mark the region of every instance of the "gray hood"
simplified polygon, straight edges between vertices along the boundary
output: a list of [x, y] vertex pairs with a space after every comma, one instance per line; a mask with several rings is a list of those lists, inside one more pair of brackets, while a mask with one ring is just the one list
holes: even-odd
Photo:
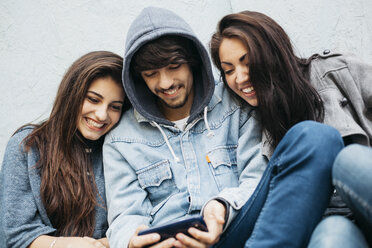
[[205, 48], [195, 35], [188, 24], [181, 18], [171, 11], [165, 9], [149, 7], [142, 10], [138, 17], [133, 21], [129, 29], [127, 36], [124, 58], [123, 75], [123, 84], [127, 95], [134, 108], [144, 117], [150, 121], [154, 121], [158, 123], [173, 126], [174, 124], [166, 119], [160, 111], [156, 103], [156, 97], [148, 88], [144, 81], [134, 81], [130, 71], [130, 66], [131, 60], [135, 52], [146, 43], [165, 35], [176, 35], [184, 37], [191, 40], [194, 44], [198, 51], [201, 59], [201, 67], [197, 74], [194, 72], [194, 101], [190, 112], [189, 123], [201, 114], [203, 110], [208, 104], [213, 94], [214, 88], [214, 81], [209, 57]]

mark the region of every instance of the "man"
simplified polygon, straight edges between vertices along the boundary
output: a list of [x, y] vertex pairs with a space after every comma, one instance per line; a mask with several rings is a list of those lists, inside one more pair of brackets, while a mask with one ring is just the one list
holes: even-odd
[[[133, 22], [128, 33], [123, 74], [123, 82], [126, 93], [133, 107], [124, 114], [118, 126], [106, 135], [103, 152], [109, 228], [107, 234], [111, 247], [142, 247], [150, 245], [154, 247], [208, 247], [212, 245], [219, 247], [305, 247], [312, 231], [327, 206], [332, 187], [331, 180], [331, 168], [336, 155], [343, 145], [341, 138], [335, 129], [310, 121], [298, 124], [289, 130], [277, 147], [269, 164], [261, 148], [262, 132], [256, 112], [248, 103], [243, 105], [229, 93], [221, 83], [215, 85], [207, 52], [186, 23], [171, 11], [155, 8], [146, 8]], [[162, 224], [185, 216], [202, 214], [208, 228], [207, 233], [193, 228], [188, 229], [190, 237], [180, 233], [173, 237], [161, 242], [159, 234], [137, 235], [138, 231], [148, 226]]]
[[[242, 109], [238, 101], [229, 94], [221, 83], [215, 85], [207, 52], [186, 23], [178, 16], [167, 10], [155, 8], [145, 8], [131, 25], [127, 38], [123, 78], [126, 93], [134, 107], [124, 114], [119, 124], [106, 138], [104, 148], [104, 163], [109, 221], [110, 225], [108, 235], [111, 247], [140, 247], [158, 242], [159, 236], [138, 236], [134, 234], [144, 228], [139, 225], [155, 225], [189, 215], [199, 214], [204, 206], [203, 215], [210, 232], [196, 232], [199, 236], [195, 239], [182, 235], [177, 237], [178, 241], [170, 239], [161, 243], [162, 247], [170, 247], [180, 245], [180, 241], [201, 244], [211, 244], [217, 242], [222, 231], [224, 224], [232, 218], [235, 212], [231, 207], [238, 209], [244, 204], [253, 191], [266, 167], [267, 162], [260, 152], [261, 130], [249, 105]], [[246, 167], [248, 159], [251, 163]]]

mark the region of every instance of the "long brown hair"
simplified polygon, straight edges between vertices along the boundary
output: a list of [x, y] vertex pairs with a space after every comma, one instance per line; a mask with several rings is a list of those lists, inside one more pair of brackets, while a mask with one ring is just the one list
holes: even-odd
[[74, 62], [66, 72], [60, 84], [50, 116], [45, 122], [35, 126], [34, 130], [25, 140], [25, 146], [28, 151], [32, 147], [36, 147], [40, 155], [37, 166], [40, 170], [41, 178], [40, 194], [49, 218], [56, 229], [56, 235], [69, 236], [93, 236], [95, 224], [95, 206], [102, 206], [102, 202], [98, 202], [96, 198], [98, 194], [94, 178], [92, 170], [90, 154], [86, 152], [87, 144], [77, 128], [78, 118], [89, 86], [95, 79], [109, 77], [122, 86], [121, 78], [123, 58], [108, 51], [97, 51], [86, 54]]
[[213, 35], [210, 44], [211, 55], [214, 63], [221, 73], [222, 80], [226, 83], [219, 56], [219, 48], [224, 38], [238, 38], [244, 43], [248, 51], [249, 78], [257, 93], [258, 99], [258, 107], [261, 117], [261, 123], [264, 129], [269, 133], [271, 145], [276, 146], [288, 130], [295, 124], [304, 120], [311, 120], [322, 121], [324, 117], [324, 109], [322, 101], [318, 93], [311, 85], [309, 81], [309, 61], [297, 57], [294, 53], [290, 39], [282, 27], [269, 17], [259, 12], [244, 11], [242, 12], [228, 15], [222, 18], [217, 26], [217, 30]]

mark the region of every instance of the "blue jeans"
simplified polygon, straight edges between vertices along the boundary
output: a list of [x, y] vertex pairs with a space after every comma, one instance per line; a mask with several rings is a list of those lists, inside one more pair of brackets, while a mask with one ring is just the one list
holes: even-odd
[[220, 241], [214, 247], [219, 247], [305, 247], [309, 241], [312, 231], [320, 220], [328, 204], [332, 190], [331, 172], [334, 159], [343, 146], [343, 142], [338, 131], [331, 127], [311, 121], [306, 121], [298, 124], [290, 129], [278, 145], [259, 184], [254, 193], [240, 211], [234, 220], [221, 237]]
[[340, 152], [335, 161], [333, 169], [333, 182], [341, 197], [353, 212], [358, 226], [362, 229], [370, 245], [372, 245], [372, 148], [365, 146], [353, 144], [348, 146]]
[[321, 221], [314, 231], [309, 244], [308, 248], [365, 248], [369, 248], [361, 232], [356, 225], [346, 218], [341, 216], [330, 216]]

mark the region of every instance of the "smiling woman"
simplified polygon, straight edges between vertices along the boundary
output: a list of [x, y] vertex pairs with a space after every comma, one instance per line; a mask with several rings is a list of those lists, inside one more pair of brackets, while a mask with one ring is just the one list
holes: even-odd
[[[268, 169], [271, 164], [285, 164], [281, 159], [287, 157], [278, 151], [293, 129], [310, 120], [324, 123], [336, 129], [343, 138], [343, 144], [348, 145], [344, 150], [335, 152], [337, 156], [329, 160], [327, 166], [333, 171], [328, 171], [327, 179], [320, 184], [321, 190], [311, 192], [317, 186], [313, 183], [299, 183], [287, 196], [284, 192], [301, 178], [317, 177], [322, 173], [302, 176], [293, 170], [285, 172], [287, 180], [281, 189], [275, 177], [284, 171], [283, 167], [272, 176], [274, 183], [270, 184], [270, 193], [267, 197], [254, 230], [249, 236], [249, 240], [245, 245], [251, 247], [270, 246], [268, 242], [272, 242], [274, 247], [290, 247], [289, 243], [303, 235], [303, 241], [292, 247], [306, 247], [312, 232], [301, 231], [302, 227], [312, 230], [321, 218], [325, 208], [330, 201], [329, 207], [325, 213], [331, 215], [337, 214], [352, 217], [351, 210], [355, 214], [356, 222], [364, 233], [369, 245], [372, 245], [371, 195], [367, 189], [371, 188], [370, 178], [362, 179], [364, 175], [372, 175], [371, 156], [372, 132], [372, 86], [372, 65], [365, 63], [352, 54], [327, 51], [304, 58], [298, 57], [295, 53], [290, 39], [282, 27], [270, 17], [262, 13], [251, 11], [244, 11], [227, 15], [220, 20], [210, 42], [211, 56], [215, 65], [219, 69], [223, 82], [242, 100], [242, 104], [248, 104], [256, 108], [263, 131], [262, 149], [270, 159]], [[312, 236], [310, 247], [366, 247], [357, 245], [356, 240], [365, 243], [364, 239], [352, 222], [345, 218], [331, 218], [322, 222]], [[327, 186], [333, 191], [333, 198], [329, 201], [330, 194], [323, 196], [324, 204], [322, 208], [316, 208], [312, 201], [306, 202], [304, 194], [300, 193], [294, 202], [289, 202], [293, 192], [306, 192], [307, 196], [313, 195], [320, 203], [320, 193], [325, 191]], [[307, 163], [305, 157], [315, 146], [301, 138], [293, 147], [299, 148], [302, 144], [310, 145], [306, 152], [290, 157], [301, 159], [301, 168]], [[333, 146], [324, 147], [324, 154], [312, 155], [321, 158], [328, 155]], [[304, 212], [308, 217], [310, 212], [314, 215], [308, 223], [301, 216]], [[319, 131], [311, 131], [311, 137], [315, 138]], [[289, 238], [289, 242], [281, 244], [277, 241]], [[286, 215], [286, 211], [291, 216], [282, 221], [281, 217]], [[275, 194], [280, 195], [280, 201], [275, 202]], [[305, 210], [303, 206], [311, 206], [311, 211]], [[281, 232], [283, 227], [293, 230]], [[331, 176], [336, 190], [331, 187]], [[301, 227], [295, 227], [301, 218]], [[280, 209], [280, 214], [275, 214], [275, 209]], [[320, 136], [323, 141], [328, 139]], [[315, 171], [313, 165], [310, 170]], [[265, 231], [266, 226], [271, 229]], [[298, 215], [295, 219], [295, 210]], [[292, 173], [296, 178], [291, 178]], [[275, 223], [280, 223], [276, 228]], [[276, 160], [278, 153], [280, 158]]]
[[226, 38], [221, 42], [219, 50], [221, 63], [221, 67], [224, 72], [225, 78], [228, 85], [234, 92], [252, 106], [258, 106], [258, 101], [256, 92], [251, 82], [250, 82], [248, 62], [249, 61], [248, 54], [248, 50], [246, 46], [242, 41], [237, 38]]
[[59, 87], [50, 117], [45, 121], [36, 125], [26, 125], [17, 130], [8, 143], [0, 174], [0, 235], [1, 247], [32, 247], [108, 247], [108, 242], [105, 236], [107, 225], [107, 216], [102, 161], [102, 146], [104, 135], [118, 123], [122, 113], [129, 105], [125, 97], [121, 77], [123, 59], [114, 53], [103, 51], [99, 51], [86, 54], [73, 63], [64, 76]]
[[124, 102], [124, 93], [121, 84], [116, 83], [110, 76], [105, 78], [100, 78], [93, 81], [90, 86], [83, 104], [78, 123], [78, 129], [85, 138], [91, 140], [97, 140], [114, 126], [119, 120]]

